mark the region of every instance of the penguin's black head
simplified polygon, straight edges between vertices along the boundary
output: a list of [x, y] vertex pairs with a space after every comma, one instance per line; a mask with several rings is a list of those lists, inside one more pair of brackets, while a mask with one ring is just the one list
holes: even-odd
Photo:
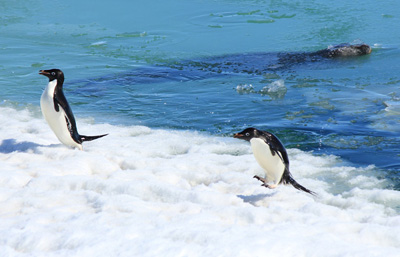
[[63, 81], [64, 79], [64, 75], [62, 71], [58, 69], [52, 69], [50, 70], [40, 70], [39, 73], [40, 74], [45, 76], [49, 78], [49, 82], [50, 81], [57, 79], [59, 81]]
[[250, 141], [252, 138], [260, 136], [259, 135], [258, 130], [254, 128], [248, 128], [240, 132], [235, 134], [234, 137], [235, 138], [241, 139], [243, 140]]

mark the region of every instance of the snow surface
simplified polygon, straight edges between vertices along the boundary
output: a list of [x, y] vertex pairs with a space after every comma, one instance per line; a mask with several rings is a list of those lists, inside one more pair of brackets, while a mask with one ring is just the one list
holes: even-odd
[[107, 124], [95, 124], [92, 119], [76, 119], [79, 130], [83, 135], [110, 133], [107, 137], [84, 143], [84, 151], [68, 148], [60, 144], [41, 116], [39, 108], [21, 109], [0, 106], [0, 256], [375, 256], [400, 256], [400, 192], [386, 189], [388, 181], [379, 178], [379, 171], [376, 167], [357, 168], [346, 165], [336, 156], [318, 156], [295, 149], [288, 149], [292, 173], [296, 181], [320, 195], [315, 197], [288, 186], [280, 186], [274, 190], [264, 188], [252, 175], [263, 174], [256, 162], [247, 142], [188, 131], [157, 130], [142, 126], [115, 126]]

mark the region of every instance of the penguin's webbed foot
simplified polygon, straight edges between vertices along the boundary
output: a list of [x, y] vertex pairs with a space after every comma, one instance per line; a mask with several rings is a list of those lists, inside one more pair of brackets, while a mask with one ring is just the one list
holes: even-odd
[[266, 179], [260, 177], [256, 175], [252, 178], [254, 178], [264, 183], [260, 186], [268, 187], [266, 188], [273, 189], [277, 187], [277, 185], [268, 185]]
[[252, 178], [254, 178], [264, 183], [262, 184], [265, 185], [266, 185], [267, 181], [263, 178], [260, 177], [256, 175]]

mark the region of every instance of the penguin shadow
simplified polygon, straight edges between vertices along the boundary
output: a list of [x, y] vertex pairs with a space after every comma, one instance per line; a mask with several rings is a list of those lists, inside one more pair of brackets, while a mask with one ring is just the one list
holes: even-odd
[[271, 197], [277, 193], [275, 192], [271, 193], [264, 194], [250, 195], [238, 195], [236, 196], [244, 201], [244, 202], [249, 203], [253, 205], [256, 205], [257, 202], [264, 199], [268, 197]]
[[53, 147], [58, 146], [58, 144], [50, 145], [43, 145], [27, 141], [19, 142], [18, 142], [14, 139], [5, 139], [1, 142], [0, 147], [0, 153], [9, 154], [7, 153], [18, 152], [26, 152], [30, 151], [37, 152], [37, 148], [40, 147]]

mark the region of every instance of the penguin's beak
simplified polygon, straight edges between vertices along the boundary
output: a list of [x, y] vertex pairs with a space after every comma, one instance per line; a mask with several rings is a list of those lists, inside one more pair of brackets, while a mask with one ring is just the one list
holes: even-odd
[[41, 70], [40, 69], [39, 74], [47, 76], [48, 74], [49, 76], [49, 72], [48, 72], [44, 70]]
[[235, 138], [239, 138], [243, 137], [243, 134], [237, 133], [236, 134], [235, 133], [233, 137]]

